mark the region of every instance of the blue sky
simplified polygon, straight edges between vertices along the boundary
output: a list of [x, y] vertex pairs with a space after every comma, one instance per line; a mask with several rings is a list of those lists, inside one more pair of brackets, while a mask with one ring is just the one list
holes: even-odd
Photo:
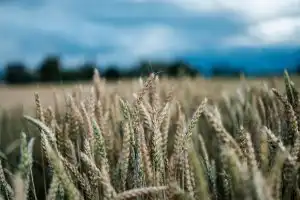
[[84, 0], [5, 0], [0, 2], [0, 66], [11, 60], [21, 60], [32, 66], [36, 65], [47, 53], [59, 53], [62, 57], [63, 62], [67, 65], [79, 64], [86, 59], [96, 60], [99, 65], [118, 64], [127, 66], [136, 62], [140, 59], [159, 59], [170, 60], [174, 58], [182, 58], [199, 65], [209, 65], [215, 62], [222, 62], [228, 60], [237, 65], [255, 65], [259, 68], [278, 67], [285, 65], [290, 65], [300, 58], [300, 54], [298, 50], [300, 42], [300, 0], [212, 0]]

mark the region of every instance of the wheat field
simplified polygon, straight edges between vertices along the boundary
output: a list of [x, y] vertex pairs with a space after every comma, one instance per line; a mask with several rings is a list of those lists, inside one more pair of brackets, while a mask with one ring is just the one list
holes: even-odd
[[[0, 128], [1, 140], [0, 185], [1, 199], [14, 200], [40, 199], [55, 200], [67, 199], [74, 200], [119, 200], [123, 199], [150, 200], [178, 199], [211, 200], [235, 199], [260, 200], [300, 199], [299, 173], [300, 153], [300, 107], [297, 77], [291, 77], [285, 72], [283, 78], [254, 80], [229, 80], [179, 79], [175, 80], [161, 79], [153, 74], [145, 79], [108, 83], [95, 71], [92, 83], [79, 86], [44, 86], [25, 88], [0, 88], [2, 110]], [[17, 103], [22, 107], [14, 107]]]

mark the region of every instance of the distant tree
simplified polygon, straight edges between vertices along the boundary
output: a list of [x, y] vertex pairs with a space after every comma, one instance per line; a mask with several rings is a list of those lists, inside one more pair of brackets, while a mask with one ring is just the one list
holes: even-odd
[[239, 77], [241, 73], [241, 72], [238, 68], [234, 67], [228, 63], [219, 63], [212, 66], [212, 74], [215, 76], [226, 76]]
[[172, 65], [171, 63], [167, 69], [167, 72], [168, 76], [173, 77], [178, 77], [180, 72], [180, 68], [182, 67], [182, 62], [180, 61], [175, 61], [177, 62], [173, 62]]
[[190, 77], [194, 78], [198, 76], [199, 75], [199, 71], [197, 69], [193, 68], [190, 66], [186, 64], [184, 64], [185, 68], [184, 66], [185, 72], [185, 74]]
[[34, 81], [34, 76], [27, 70], [25, 65], [21, 62], [10, 62], [6, 65], [5, 69], [4, 80], [7, 84], [26, 84], [30, 83]]
[[299, 63], [296, 68], [296, 73], [299, 74], [300, 74], [300, 63]]
[[168, 69], [170, 65], [170, 64], [165, 62], [159, 61], [154, 61], [156, 62], [150, 61], [152, 62], [146, 61], [141, 61], [139, 64], [138, 70], [135, 71], [139, 72], [138, 76], [147, 76], [151, 73], [154, 72], [159, 72], [158, 75], [161, 76], [165, 74], [168, 74]]
[[190, 66], [182, 61], [176, 61], [169, 65], [168, 70], [168, 75], [172, 77], [176, 77], [185, 76], [195, 77], [199, 74], [198, 70], [195, 69]]
[[153, 72], [153, 67], [148, 61], [142, 60], [142, 62], [141, 60], [135, 70], [132, 70], [132, 75], [135, 77], [141, 77], [141, 76], [143, 77], [148, 76], [149, 73]]
[[61, 81], [65, 82], [69, 82], [80, 81], [81, 79], [81, 75], [79, 71], [80, 70], [72, 69], [64, 69], [66, 70], [61, 70], [60, 75], [60, 77]]
[[58, 81], [61, 79], [60, 68], [61, 68], [60, 59], [58, 56], [53, 55], [49, 55], [44, 59], [40, 65], [39, 69], [38, 73], [39, 71], [40, 80], [43, 82], [53, 82]]
[[87, 62], [85, 63], [81, 66], [79, 70], [80, 78], [82, 80], [91, 80], [93, 76], [94, 72], [94, 69], [98, 67], [97, 66], [95, 63], [89, 62]]
[[115, 66], [111, 66], [107, 68], [104, 72], [103, 76], [108, 80], [118, 80], [120, 77], [120, 73]]

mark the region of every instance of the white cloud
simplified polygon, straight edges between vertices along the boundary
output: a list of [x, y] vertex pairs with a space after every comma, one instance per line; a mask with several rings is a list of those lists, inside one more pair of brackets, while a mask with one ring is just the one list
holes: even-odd
[[249, 28], [249, 34], [257, 37], [261, 38], [261, 40], [271, 43], [284, 42], [289, 40], [293, 40], [297, 38], [296, 35], [300, 30], [300, 17], [296, 17], [294, 18], [281, 18], [260, 23], [254, 26]]
[[220, 0], [200, 1], [196, 0], [188, 0], [184, 1], [180, 0], [169, 0], [170, 3], [173, 3], [182, 8], [201, 14], [205, 13], [208, 14], [226, 13], [231, 14], [237, 18], [234, 19], [244, 24], [245, 28], [244, 32], [238, 33], [234, 33], [233, 35], [223, 39], [222, 48], [242, 46], [246, 47], [253, 46], [251, 47], [282, 45], [299, 45], [300, 41], [299, 37], [300, 29], [299, 25], [300, 19], [299, 15], [300, 1], [298, 0], [228, 0], [224, 1]]
[[274, 45], [300, 45], [300, 40], [299, 36], [300, 32], [300, 16], [298, 17], [286, 17], [278, 18], [270, 20], [263, 21], [249, 26], [245, 34], [240, 35], [236, 35], [226, 40], [226, 43], [232, 46], [264, 46], [269, 45], [267, 46]]
[[185, 38], [182, 37], [174, 32], [171, 27], [159, 25], [149, 26], [142, 28], [133, 29], [125, 30], [121, 36], [116, 40], [119, 45], [118, 50], [114, 52], [102, 55], [100, 53], [98, 56], [99, 62], [103, 63], [107, 63], [120, 60], [122, 63], [127, 64], [133, 63], [139, 59], [152, 58], [157, 59], [162, 58], [166, 58], [166, 59], [184, 52], [184, 50], [188, 49], [189, 47], [185, 41]]
[[[5, 13], [5, 17], [0, 17], [0, 26], [14, 27], [14, 29], [19, 29], [23, 31], [23, 34], [27, 33], [34, 35], [41, 35], [46, 34], [50, 36], [55, 36], [63, 39], [67, 41], [75, 42], [80, 45], [83, 45], [92, 47], [95, 45], [99, 45], [100, 42], [105, 45], [105, 42], [108, 42], [107, 37], [111, 37], [114, 38], [117, 31], [114, 27], [109, 25], [103, 24], [92, 23], [81, 16], [75, 15], [62, 9], [59, 5], [55, 6], [48, 6], [48, 4], [36, 10], [26, 10], [19, 8], [11, 8], [9, 13], [4, 7], [0, 12]], [[22, 33], [16, 33], [12, 33], [22, 37]]]
[[[73, 44], [84, 49], [92, 48], [97, 49], [107, 48], [112, 49], [108, 52], [102, 53], [96, 53], [100, 63], [107, 62], [119, 61], [123, 63], [133, 62], [139, 58], [148, 57], [159, 57], [163, 58], [171, 54], [175, 55], [180, 50], [186, 48], [183, 38], [169, 26], [161, 24], [151, 24], [135, 26], [130, 25], [130, 23], [126, 26], [119, 26], [105, 22], [99, 22], [90, 20], [88, 15], [84, 15], [79, 9], [80, 5], [77, 0], [77, 3], [71, 4], [69, 0], [62, 4], [55, 0], [33, 9], [24, 9], [14, 5], [0, 8], [0, 31], [6, 33], [0, 36], [0, 41], [5, 40], [0, 51], [0, 57], [4, 57], [7, 59], [14, 59], [14, 57], [7, 57], [8, 52], [12, 55], [16, 54], [23, 56], [23, 60], [31, 60], [38, 61], [37, 57], [41, 57], [50, 52], [64, 52], [61, 48], [52, 42], [55, 40], [61, 40], [65, 43]], [[64, 61], [72, 63], [76, 60], [82, 60], [82, 58], [76, 59], [74, 54], [64, 53]], [[34, 44], [35, 50], [30, 50], [27, 45], [31, 40]], [[33, 42], [39, 38], [42, 38], [40, 43]], [[84, 10], [87, 5], [81, 5]], [[11, 35], [5, 38], [5, 34]], [[88, 9], [90, 5], [85, 9]]]
[[[184, 43], [184, 38], [182, 38], [173, 31], [171, 27], [167, 26], [161, 26], [152, 26], [138, 29], [134, 30], [130, 30], [125, 34], [121, 36], [119, 41], [122, 46], [127, 50], [131, 50], [133, 54], [140, 56], [163, 54], [163, 53], [171, 50], [173, 51], [177, 51], [185, 48]], [[135, 44], [135, 48], [132, 48], [132, 44]]]
[[221, 12], [231, 12], [243, 18], [248, 21], [253, 21], [262, 20], [270, 18], [277, 17], [284, 15], [290, 14], [294, 12], [299, 12], [300, 1], [296, 0], [225, 0], [227, 1], [219, 0], [209, 0], [205, 1], [193, 0], [170, 0], [167, 2], [173, 3], [180, 7], [196, 12], [202, 13]]
[[[245, 26], [244, 32], [238, 33], [234, 33], [230, 36], [222, 39], [220, 47], [224, 48], [240, 46], [261, 46], [278, 45], [282, 44], [286, 45], [290, 44], [292, 45], [299, 44], [299, 19], [297, 15], [299, 14], [300, 2], [299, 0], [228, 0], [224, 1], [222, 0], [209, 0], [205, 1], [193, 0], [162, 0], [161, 2], [172, 4], [184, 10], [195, 13], [199, 15], [217, 15], [223, 12], [225, 21], [229, 17]], [[141, 3], [154, 2], [150, 0], [142, 0]], [[290, 17], [294, 15], [297, 17]]]

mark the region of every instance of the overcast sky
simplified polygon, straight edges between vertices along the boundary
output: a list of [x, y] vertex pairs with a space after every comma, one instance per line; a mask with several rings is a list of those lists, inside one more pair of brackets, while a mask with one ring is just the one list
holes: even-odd
[[0, 64], [12, 60], [18, 59], [33, 65], [40, 61], [48, 53], [60, 53], [64, 62], [69, 64], [78, 63], [85, 59], [92, 59], [103, 65], [114, 63], [126, 65], [133, 63], [142, 58], [169, 59], [176, 57], [188, 57], [192, 55], [204, 55], [210, 52], [229, 52], [239, 49], [294, 49], [300, 45], [300, 0], [204, 0], [83, 0], [2, 0], [0, 6]]

